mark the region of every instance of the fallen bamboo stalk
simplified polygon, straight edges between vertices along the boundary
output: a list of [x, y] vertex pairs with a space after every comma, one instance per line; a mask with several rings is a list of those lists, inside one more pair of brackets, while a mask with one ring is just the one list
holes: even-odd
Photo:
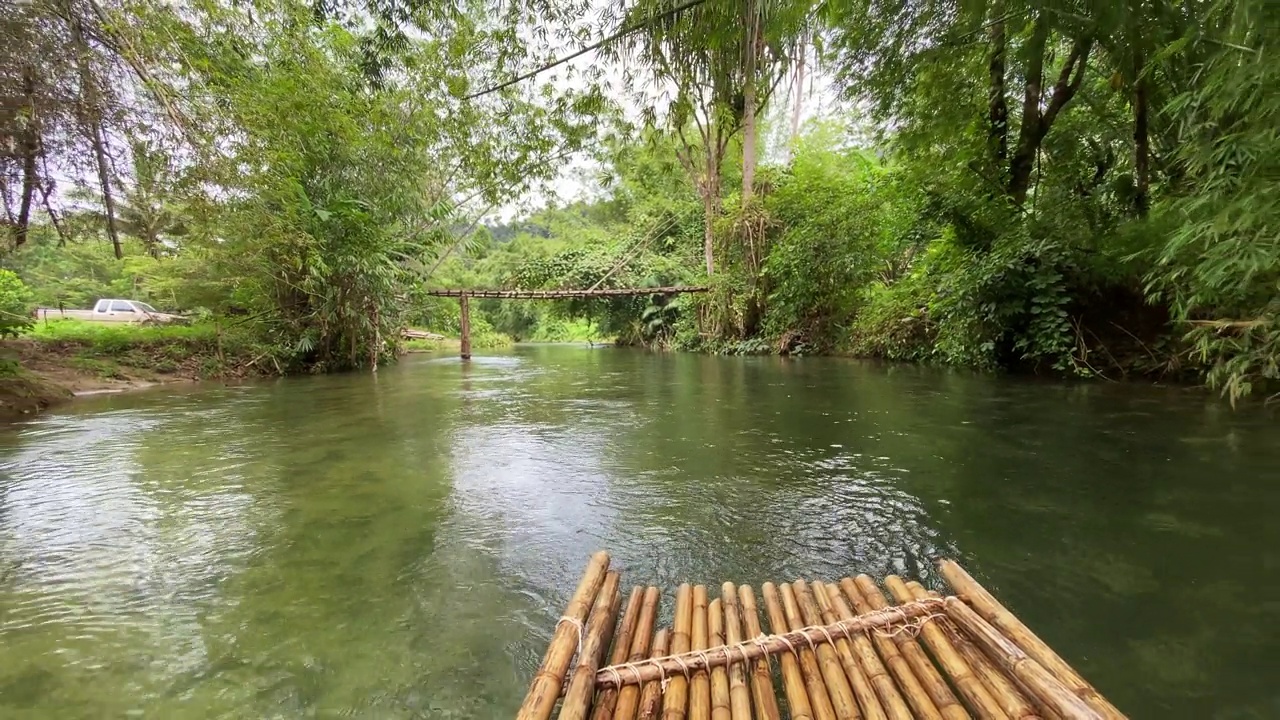
[[[711, 695], [711, 720], [732, 720], [732, 714], [729, 682], [727, 672], [723, 664], [711, 669], [710, 675]], [[721, 599], [711, 600], [708, 606], [708, 618], [709, 640], [712, 645], [722, 647], [725, 643], [723, 624], [723, 615]]]
[[[915, 639], [906, 632], [894, 632], [891, 638], [938, 709], [947, 720], [970, 720], [970, 716], [960, 703]], [[882, 611], [893, 608], [872, 579], [865, 575], [859, 575], [854, 579], [853, 584], [864, 600], [873, 610]]]
[[581, 642], [581, 630], [604, 582], [610, 561], [609, 553], [597, 552], [591, 558], [580, 582], [557, 625], [547, 651], [532, 681], [530, 689], [517, 714], [517, 720], [548, 720], [558, 700], [569, 665]]
[[[903, 660], [897, 653], [896, 647], [888, 638], [876, 637], [885, 644], [886, 657], [883, 661], [868, 633], [856, 633], [849, 638], [861, 664], [876, 690], [886, 714], [890, 720], [916, 720], [902, 693], [913, 693], [921, 708], [919, 716], [927, 720], [941, 720], [940, 714]], [[825, 586], [826, 594], [838, 619], [847, 621], [856, 617], [836, 584]], [[895, 664], [899, 667], [900, 681], [905, 686], [900, 692], [891, 675]]]
[[[781, 674], [790, 717], [794, 720], [814, 720], [812, 708], [804, 683], [802, 673], [799, 667], [797, 655], [789, 648], [779, 654], [779, 661]], [[767, 582], [762, 585], [762, 592], [771, 629], [775, 637], [785, 636], [789, 631], [776, 589], [772, 583]]]
[[[1041, 720], [1041, 713], [1024, 691], [1016, 682], [1004, 673], [956, 627], [953, 621], [949, 619], [939, 619], [938, 623], [962, 657], [964, 657], [980, 679], [988, 688], [1010, 717], [1016, 720]], [[941, 598], [940, 594], [927, 590], [916, 581], [905, 583], [915, 600], [927, 597]], [[1061, 720], [1055, 714], [1046, 720]]]
[[984, 651], [1021, 682], [1042, 701], [1066, 720], [1103, 720], [1103, 715], [1095, 710], [1039, 663], [980, 616], [962, 600], [952, 597], [945, 601], [946, 613], [982, 647]]
[[[728, 668], [730, 703], [731, 713], [733, 720], [751, 720], [752, 715], [751, 695], [747, 684], [747, 662], [730, 663]], [[725, 582], [722, 586], [720, 599], [724, 614], [725, 644], [731, 646], [742, 643], [741, 620], [738, 605], [737, 589], [733, 583]]]
[[584, 720], [589, 712], [595, 689], [594, 677], [613, 633], [620, 602], [618, 590], [620, 577], [618, 572], [611, 571], [606, 574], [605, 580], [597, 596], [590, 615], [585, 639], [576, 665], [571, 674], [568, 689], [562, 702], [559, 720]]
[[[659, 720], [663, 705], [663, 680], [653, 680], [646, 683], [641, 690], [637, 720]], [[655, 634], [652, 646], [652, 657], [664, 656], [669, 651], [670, 635], [667, 629], [663, 628], [658, 630]]]
[[[670, 649], [672, 653], [678, 655], [688, 652], [692, 646], [691, 632], [692, 628], [693, 600], [691, 586], [686, 583], [679, 586], [676, 597], [674, 618]], [[689, 696], [689, 678], [682, 674], [671, 677], [664, 699], [662, 718], [666, 720], [685, 720]]]
[[[886, 714], [869, 679], [864, 672], [853, 650], [851, 641], [847, 638], [837, 638], [835, 645], [835, 651], [853, 692], [863, 713], [868, 720], [887, 720]], [[814, 604], [821, 623], [832, 624], [839, 620], [830, 602], [829, 596], [822, 582], [814, 581], [811, 585], [812, 592], [807, 588], [801, 593], [801, 582], [797, 582], [797, 594], [803, 608], [809, 603]]]
[[[646, 591], [628, 658], [629, 663], [635, 663], [646, 659], [650, 656], [652, 639], [656, 616], [660, 602], [659, 588], [650, 586]], [[639, 684], [621, 686], [612, 720], [633, 720], [638, 710], [641, 689]]]
[[1124, 720], [1125, 716], [1055, 652], [1005, 607], [958, 564], [950, 560], [940, 560], [939, 570], [953, 590], [973, 607], [975, 612], [1002, 633], [1098, 713], [1108, 720]]
[[[708, 601], [706, 587], [702, 585], [696, 585], [693, 589], [692, 644], [691, 650], [695, 652], [706, 651], [709, 646], [708, 613]], [[694, 672], [690, 681], [689, 720], [710, 720], [711, 710], [709, 671], [704, 668]]]
[[[636, 629], [646, 588], [636, 585], [632, 590], [625, 610], [616, 632], [613, 649], [610, 656], [610, 665], [625, 663], [630, 654], [632, 640]], [[617, 702], [619, 688], [606, 688], [597, 692], [592, 715], [592, 720], [607, 720], [611, 718]]]
[[[801, 672], [805, 682], [816, 720], [836, 720], [838, 717], [834, 701], [829, 693], [815, 649], [816, 645], [811, 639], [806, 645], [798, 648]], [[796, 605], [793, 588], [789, 583], [783, 583], [778, 588], [786, 621], [792, 631], [800, 630], [805, 625]]]
[[[939, 622], [932, 621], [926, 622], [920, 627], [919, 637], [936, 661], [950, 678], [952, 684], [967, 703], [971, 711], [981, 720], [1010, 720], [1003, 708], [964, 659], [943, 632]], [[884, 580], [885, 587], [901, 605], [915, 601], [914, 595], [901, 578], [895, 575], [889, 575]]]
[[[836, 645], [843, 639], [835, 637], [834, 642], [828, 642], [818, 645], [815, 650], [820, 668], [837, 716], [841, 720], [860, 720], [862, 713], [844, 667], [838, 655]], [[796, 580], [791, 586], [799, 616], [803, 623], [808, 626], [823, 625], [821, 614], [804, 580]]]
[[[751, 689], [756, 715], [761, 720], [780, 720], [781, 714], [774, 688], [771, 674], [769, 657], [765, 655], [754, 660], [751, 669]], [[765, 636], [760, 625], [756, 601], [751, 587], [745, 585], [738, 587], [739, 605], [743, 622], [743, 628], [748, 640]]]
[[[692, 651], [683, 655], [647, 660], [633, 660], [628, 663], [601, 668], [596, 674], [596, 687], [628, 687], [651, 679], [682, 672], [721, 667], [733, 662], [752, 659], [765, 655], [774, 655], [786, 650], [826, 641], [828, 637], [850, 637], [855, 634], [900, 623], [942, 611], [943, 601], [930, 599], [910, 605], [896, 607], [885, 611], [874, 611], [828, 626], [804, 628], [796, 631], [786, 631], [785, 626], [771, 623], [775, 631], [774, 635], [747, 641], [735, 646], [715, 646], [703, 651]], [[763, 588], [768, 606], [772, 583], [767, 583]], [[771, 592], [777, 599], [777, 589]], [[709, 607], [709, 619], [714, 616]]]
[[437, 297], [466, 297], [516, 299], [557, 299], [662, 295], [670, 295], [684, 293], [702, 293], [710, 291], [708, 286], [669, 286], [650, 288], [605, 288], [590, 290], [567, 289], [563, 290], [508, 290], [486, 289], [441, 289], [425, 291], [425, 295]]

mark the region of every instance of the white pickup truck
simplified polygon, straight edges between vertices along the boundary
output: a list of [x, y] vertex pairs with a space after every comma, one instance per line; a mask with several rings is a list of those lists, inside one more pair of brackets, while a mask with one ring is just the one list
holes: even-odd
[[145, 322], [168, 323], [185, 321], [184, 316], [160, 312], [148, 304], [138, 301], [122, 299], [99, 299], [92, 310], [66, 310], [55, 308], [39, 308], [36, 312], [37, 319], [44, 320], [64, 318], [98, 322], [115, 322], [138, 323]]

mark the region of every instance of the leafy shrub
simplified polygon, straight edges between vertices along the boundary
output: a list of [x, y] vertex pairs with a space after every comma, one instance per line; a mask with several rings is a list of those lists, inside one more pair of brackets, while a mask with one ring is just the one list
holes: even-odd
[[17, 335], [28, 329], [33, 322], [30, 315], [32, 295], [31, 291], [13, 271], [0, 269], [0, 337]]

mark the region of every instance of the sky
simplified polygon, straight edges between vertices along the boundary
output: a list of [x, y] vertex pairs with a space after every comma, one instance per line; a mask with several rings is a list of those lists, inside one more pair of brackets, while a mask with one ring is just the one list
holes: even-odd
[[[763, 164], [786, 162], [792, 109], [797, 92], [801, 94], [801, 127], [816, 121], [849, 115], [849, 108], [839, 98], [830, 73], [820, 66], [812, 48], [808, 52], [803, 88], [798, 88], [793, 73], [783, 80], [761, 117], [758, 140]], [[581, 90], [588, 87], [583, 75], [591, 68], [601, 68], [609, 89], [605, 95], [619, 104], [627, 120], [640, 123], [645, 102], [662, 106], [670, 93], [669, 88], [625, 85], [623, 66], [608, 60], [599, 52], [590, 52], [527, 82], [548, 83], [559, 90]], [[601, 196], [604, 191], [596, 180], [601, 170], [600, 165], [582, 153], [568, 161], [548, 188], [533, 190], [494, 211], [493, 222], [506, 222], [550, 204], [564, 205], [579, 200], [590, 200]], [[568, 43], [552, 43], [555, 57], [571, 54], [581, 46]], [[642, 68], [632, 67], [635, 73], [643, 77]]]

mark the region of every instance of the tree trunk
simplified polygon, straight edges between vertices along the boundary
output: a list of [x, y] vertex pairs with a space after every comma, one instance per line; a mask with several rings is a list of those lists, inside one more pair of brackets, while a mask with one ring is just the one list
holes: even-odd
[[42, 189], [42, 197], [44, 207], [58, 235], [58, 247], [65, 247], [68, 237], [68, 233], [53, 206], [50, 197], [53, 187], [53, 182], [49, 181], [47, 186]]
[[989, 30], [989, 39], [991, 46], [989, 61], [989, 135], [992, 153], [997, 167], [1003, 168], [1008, 156], [1008, 109], [1005, 95], [1006, 53], [1006, 33], [1004, 16], [1005, 8], [1003, 0], [995, 0], [992, 9], [993, 20]]
[[79, 20], [73, 16], [70, 24], [77, 52], [77, 62], [84, 105], [82, 117], [92, 144], [95, 157], [99, 182], [102, 190], [104, 207], [107, 220], [107, 230], [117, 259], [123, 259], [123, 254], [116, 222], [114, 198], [110, 186], [110, 174], [107, 161], [106, 142], [102, 131], [101, 110], [95, 81], [89, 64], [90, 58], [90, 50], [85, 40]]
[[1150, 164], [1149, 125], [1149, 95], [1147, 81], [1144, 75], [1144, 57], [1140, 49], [1134, 48], [1134, 90], [1133, 88], [1135, 193], [1134, 202], [1135, 209], [1140, 217], [1146, 217], [1149, 206]]
[[99, 180], [102, 190], [104, 206], [107, 220], [107, 230], [113, 246], [114, 254], [117, 259], [123, 259], [122, 247], [116, 223], [114, 199], [110, 185], [110, 178], [106, 154], [105, 144], [100, 125], [95, 119], [92, 125], [92, 140], [96, 161]]
[[759, 48], [758, 36], [759, 15], [754, 2], [747, 2], [747, 8], [749, 12], [746, 49], [745, 80], [743, 91], [744, 103], [744, 122], [742, 192], [741, 206], [746, 207], [752, 199], [754, 190], [754, 179], [757, 162], [756, 129], [757, 100], [755, 87], [757, 56]]
[[800, 132], [800, 126], [802, 113], [803, 95], [805, 77], [807, 48], [807, 37], [802, 36], [799, 42], [795, 80], [795, 92], [791, 117], [790, 136], [793, 143], [798, 139]]
[[714, 223], [716, 216], [714, 204], [709, 192], [704, 192], [703, 202], [704, 206], [704, 250], [706, 271], [708, 276], [714, 275]]
[[35, 83], [33, 70], [28, 66], [23, 70], [24, 86], [29, 114], [23, 136], [23, 172], [22, 187], [14, 241], [14, 247], [22, 246], [28, 238], [31, 210], [37, 181], [36, 176], [36, 162], [39, 149], [39, 132], [35, 114]]
[[1032, 34], [1025, 47], [1027, 71], [1025, 75], [1024, 96], [1017, 148], [1009, 165], [1008, 194], [1019, 205], [1024, 204], [1028, 192], [1035, 158], [1042, 138], [1040, 105], [1043, 94], [1043, 75], [1044, 53], [1049, 34], [1049, 24], [1042, 13], [1035, 18]]

